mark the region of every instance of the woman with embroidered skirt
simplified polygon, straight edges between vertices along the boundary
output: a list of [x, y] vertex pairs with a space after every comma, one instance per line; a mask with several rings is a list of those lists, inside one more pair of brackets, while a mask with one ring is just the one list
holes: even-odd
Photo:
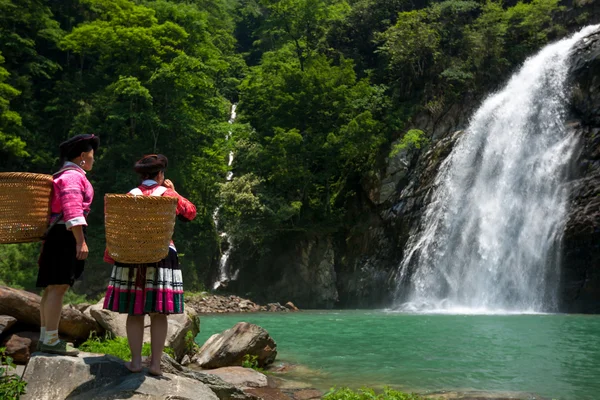
[[99, 147], [99, 137], [89, 134], [82, 134], [73, 137], [59, 145], [62, 168], [53, 175], [54, 182], [51, 200], [51, 215], [50, 228], [46, 236], [38, 262], [39, 268], [36, 286], [44, 289], [40, 306], [41, 331], [38, 349], [47, 353], [76, 356], [79, 351], [58, 338], [58, 329], [64, 295], [70, 286], [81, 276], [88, 253], [86, 241], [87, 214], [89, 213], [94, 194], [92, 186], [86, 177], [86, 171], [92, 170], [94, 162], [94, 153]]
[[[161, 375], [160, 362], [167, 333], [167, 315], [184, 313], [184, 301], [182, 275], [178, 262], [177, 252], [172, 241], [166, 258], [156, 263], [144, 264], [126, 264], [115, 262], [105, 251], [105, 261], [114, 264], [104, 303], [104, 309], [128, 314], [126, 327], [129, 345], [132, 355], [132, 361], [125, 364], [131, 372], [140, 372], [142, 368], [142, 349], [144, 329], [144, 316], [148, 314], [151, 320], [151, 343], [152, 355], [149, 370], [152, 375]], [[196, 208], [191, 202], [177, 193], [172, 182], [163, 175], [169, 161], [163, 154], [145, 156], [135, 164], [134, 169], [142, 179], [142, 184], [128, 193], [135, 195], [176, 197], [178, 201], [176, 211], [178, 219], [188, 222], [196, 217]]]

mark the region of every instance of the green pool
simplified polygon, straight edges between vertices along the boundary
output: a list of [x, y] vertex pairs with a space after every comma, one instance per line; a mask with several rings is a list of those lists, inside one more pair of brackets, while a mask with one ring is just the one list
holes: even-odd
[[298, 313], [233, 314], [201, 317], [201, 331], [197, 339], [200, 344], [213, 334], [229, 328], [239, 321], [255, 323], [267, 329], [278, 345], [278, 360], [300, 364], [305, 367], [289, 375], [290, 379], [298, 379], [309, 382], [314, 386], [325, 390], [336, 385], [358, 388], [365, 385], [379, 387], [386, 385], [406, 391], [471, 390], [525, 392], [562, 400], [600, 400], [600, 316], [572, 315], [446, 315], [409, 314], [358, 310], [354, 311], [306, 311]]

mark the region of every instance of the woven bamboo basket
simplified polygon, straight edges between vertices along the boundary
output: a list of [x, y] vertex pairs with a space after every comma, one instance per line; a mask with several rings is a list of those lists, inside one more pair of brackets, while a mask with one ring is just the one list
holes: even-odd
[[53, 185], [53, 179], [51, 175], [16, 172], [0, 173], [0, 244], [33, 242], [42, 240], [48, 226], [50, 211], [50, 202]]
[[174, 230], [177, 203], [177, 199], [172, 197], [148, 196], [135, 196], [127, 194], [106, 194], [105, 199], [105, 231], [108, 254], [116, 261], [129, 264], [152, 263], [160, 261], [168, 255], [169, 246]]

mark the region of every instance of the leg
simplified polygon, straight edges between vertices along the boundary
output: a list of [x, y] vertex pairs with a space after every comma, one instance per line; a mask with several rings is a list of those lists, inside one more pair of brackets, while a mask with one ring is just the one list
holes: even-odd
[[142, 351], [144, 328], [144, 316], [136, 316], [128, 315], [126, 325], [127, 335], [128, 341], [132, 356], [131, 362], [125, 363], [126, 367], [132, 372], [140, 372], [142, 369]]
[[63, 297], [70, 285], [49, 285], [44, 292], [43, 305], [43, 311], [41, 307], [41, 315], [47, 331], [54, 331], [58, 330], [59, 323], [62, 309]]
[[44, 310], [45, 308], [47, 297], [48, 289], [44, 288], [41, 300], [40, 307], [40, 335], [38, 343], [37, 350], [41, 349], [40, 348], [39, 344], [44, 342], [45, 337], [46, 325], [45, 314]]
[[163, 314], [151, 314], [151, 341], [152, 357], [149, 370], [150, 374], [157, 376], [162, 375], [161, 369], [160, 365], [165, 342], [166, 339], [168, 326], [167, 315]]
[[59, 339], [58, 330], [62, 309], [63, 297], [70, 285], [51, 285], [46, 288], [44, 295], [43, 306], [41, 309], [41, 314], [46, 325], [46, 330], [44, 336], [44, 341], [39, 345], [39, 350], [47, 353], [74, 356], [78, 355], [79, 351], [63, 341]]

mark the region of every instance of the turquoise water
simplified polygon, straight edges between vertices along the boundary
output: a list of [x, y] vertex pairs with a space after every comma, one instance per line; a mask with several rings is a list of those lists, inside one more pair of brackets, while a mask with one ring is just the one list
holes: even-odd
[[317, 387], [325, 390], [335, 385], [352, 387], [389, 385], [402, 390], [423, 392], [441, 390], [471, 390], [525, 392], [562, 400], [600, 400], [600, 316], [572, 315], [432, 315], [389, 313], [382, 311], [307, 311], [299, 313], [236, 314], [201, 316], [201, 331], [197, 339], [201, 344], [211, 335], [222, 331], [241, 321], [254, 323], [266, 329], [277, 342], [278, 350], [277, 360], [300, 364], [305, 367], [289, 374], [289, 378], [306, 381]]

